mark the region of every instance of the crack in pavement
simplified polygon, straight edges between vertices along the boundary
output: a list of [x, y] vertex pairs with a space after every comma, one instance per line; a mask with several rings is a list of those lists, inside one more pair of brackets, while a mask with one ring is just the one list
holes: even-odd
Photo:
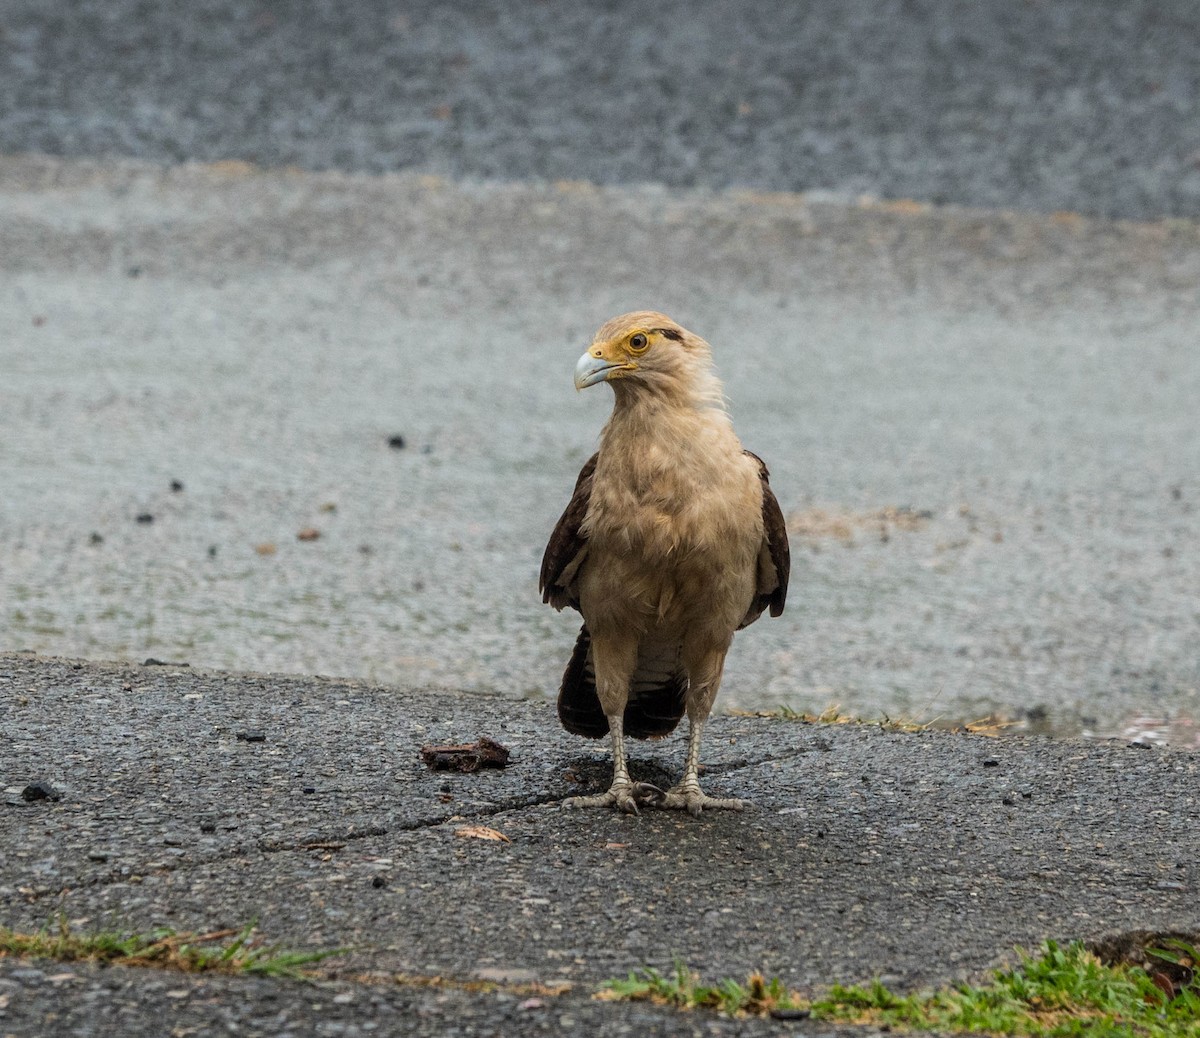
[[253, 855], [256, 851], [265, 854], [295, 853], [321, 849], [338, 850], [348, 844], [365, 839], [386, 836], [390, 833], [407, 833], [435, 829], [453, 821], [491, 817], [509, 811], [557, 803], [569, 798], [569, 794], [545, 794], [466, 811], [461, 809], [432, 818], [424, 818], [391, 826], [371, 826], [339, 833], [322, 835], [302, 841], [257, 841], [252, 844], [241, 844], [224, 851], [201, 857], [181, 860], [136, 872], [110, 871], [106, 873], [82, 878], [77, 882], [59, 887], [39, 890], [17, 888], [27, 904], [67, 896], [74, 891], [95, 889], [128, 882], [144, 874], [163, 875], [181, 873]]
[[[259, 853], [266, 854], [296, 853], [321, 849], [340, 850], [332, 844], [349, 844], [366, 839], [439, 828], [453, 821], [489, 818], [505, 813], [561, 803], [576, 795], [578, 791], [548, 792], [474, 805], [458, 804], [453, 810], [390, 825], [374, 825], [337, 832], [315, 832], [296, 840], [251, 840], [210, 854], [154, 864], [141, 870], [127, 865], [96, 875], [80, 877], [78, 881], [51, 888], [24, 887], [18, 889], [26, 903], [31, 904], [66, 897], [72, 892], [138, 881], [145, 874], [161, 875], [187, 872]], [[818, 735], [813, 744], [702, 766], [702, 773], [726, 776], [793, 759], [815, 752], [832, 752], [836, 749], [828, 740]], [[606, 772], [611, 768], [611, 758], [606, 754], [596, 754], [587, 759], [587, 766]], [[652, 767], [664, 771], [670, 770], [655, 761]], [[746, 804], [753, 811], [757, 806], [751, 801]]]

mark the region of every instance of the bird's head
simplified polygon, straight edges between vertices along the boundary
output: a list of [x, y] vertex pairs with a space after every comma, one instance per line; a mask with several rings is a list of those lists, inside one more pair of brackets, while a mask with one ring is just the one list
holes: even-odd
[[581, 390], [605, 381], [612, 383], [619, 397], [627, 390], [643, 389], [675, 395], [710, 395], [715, 378], [711, 374], [711, 352], [707, 343], [661, 313], [650, 311], [638, 311], [616, 317], [605, 323], [597, 332], [592, 344], [577, 362], [574, 379], [576, 388]]

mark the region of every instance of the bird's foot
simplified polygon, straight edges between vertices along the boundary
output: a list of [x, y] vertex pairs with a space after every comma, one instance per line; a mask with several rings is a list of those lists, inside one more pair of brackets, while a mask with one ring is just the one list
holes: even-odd
[[640, 806], [657, 804], [658, 799], [668, 795], [653, 784], [640, 782], [636, 783], [626, 780], [622, 782], [616, 780], [606, 793], [589, 796], [579, 796], [566, 799], [563, 803], [565, 807], [574, 808], [597, 807], [616, 807], [628, 814], [638, 814]]
[[654, 806], [665, 809], [686, 809], [691, 815], [699, 817], [704, 809], [719, 809], [741, 811], [749, 802], [734, 798], [714, 798], [703, 793], [697, 785], [682, 784], [660, 793], [660, 797], [652, 801]]

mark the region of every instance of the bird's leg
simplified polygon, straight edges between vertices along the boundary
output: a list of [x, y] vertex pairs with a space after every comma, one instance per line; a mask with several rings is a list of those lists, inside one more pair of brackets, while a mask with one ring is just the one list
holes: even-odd
[[693, 816], [699, 816], [704, 809], [721, 809], [742, 810], [746, 802], [733, 798], [712, 798], [700, 789], [699, 777], [700, 751], [704, 721], [694, 718], [689, 720], [689, 735], [687, 761], [683, 780], [657, 798], [649, 801], [655, 806], [670, 809], [687, 809]]
[[615, 806], [628, 813], [638, 814], [638, 801], [646, 797], [630, 780], [625, 754], [622, 713], [617, 713], [608, 717], [613, 757], [613, 776], [611, 785], [607, 792], [598, 795], [573, 797], [563, 802], [565, 807], [604, 807]]
[[[655, 806], [670, 809], [685, 809], [695, 816], [699, 816], [704, 808], [740, 810], [746, 805], [741, 800], [709, 797], [701, 790], [699, 780], [700, 757], [703, 729], [720, 685], [726, 650], [715, 651], [711, 649], [699, 653], [688, 665], [690, 684], [687, 706], [689, 729], [687, 759], [683, 780], [658, 797], [646, 799]], [[685, 661], [688, 655], [685, 648]]]
[[592, 631], [592, 650], [597, 696], [609, 724], [613, 759], [613, 778], [609, 790], [601, 795], [569, 798], [564, 804], [573, 807], [604, 807], [615, 806], [628, 813], [638, 814], [638, 802], [644, 799], [631, 782], [626, 761], [623, 717], [629, 694], [629, 683], [637, 661], [637, 638], [631, 632], [597, 625]]

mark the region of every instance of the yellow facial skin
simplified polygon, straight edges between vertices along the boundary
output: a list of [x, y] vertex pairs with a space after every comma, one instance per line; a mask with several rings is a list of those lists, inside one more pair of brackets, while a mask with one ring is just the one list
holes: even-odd
[[576, 389], [581, 390], [604, 381], [622, 377], [638, 369], [637, 358], [649, 350], [657, 333], [651, 330], [635, 329], [609, 341], [595, 343], [580, 357], [575, 369], [574, 380]]

